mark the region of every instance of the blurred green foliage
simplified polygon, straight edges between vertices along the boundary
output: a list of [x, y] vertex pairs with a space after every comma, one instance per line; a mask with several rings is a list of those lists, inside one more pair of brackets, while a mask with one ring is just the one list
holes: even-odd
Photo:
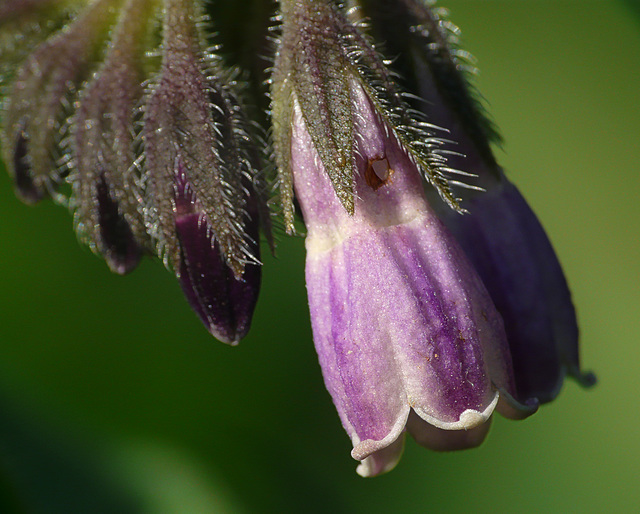
[[600, 384], [587, 393], [569, 382], [558, 400], [521, 424], [497, 418], [487, 442], [479, 449], [456, 454], [433, 454], [409, 442], [399, 467], [384, 477], [366, 480], [356, 476], [350, 446], [324, 387], [311, 339], [303, 278], [304, 240], [281, 238], [277, 258], [265, 257], [263, 290], [251, 333], [236, 349], [213, 341], [188, 307], [174, 278], [150, 259], [128, 277], [111, 276], [103, 262], [77, 243], [69, 214], [47, 201], [30, 208], [15, 199], [8, 174], [0, 173], [0, 500], [1, 512], [147, 512], [170, 513], [223, 512], [367, 512], [630, 512], [640, 504], [640, 439], [637, 435], [638, 415], [633, 402], [640, 383], [639, 298], [640, 160], [640, 21], [624, 3], [610, 0], [560, 1], [442, 0], [463, 32], [464, 46], [478, 58], [481, 74], [477, 82], [506, 141], [499, 159], [541, 217], [564, 264], [581, 320], [583, 364], [598, 373]]

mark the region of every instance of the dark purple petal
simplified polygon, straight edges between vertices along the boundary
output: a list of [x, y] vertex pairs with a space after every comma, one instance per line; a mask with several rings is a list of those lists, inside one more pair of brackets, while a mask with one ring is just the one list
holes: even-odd
[[534, 398], [543, 403], [553, 400], [560, 391], [565, 373], [577, 378], [584, 386], [595, 382], [592, 374], [582, 374], [579, 369], [578, 344], [578, 330], [575, 311], [563, 272], [550, 242], [537, 218], [513, 184], [504, 177], [501, 183], [490, 188], [486, 193], [469, 198], [466, 204], [471, 214], [461, 216], [443, 211], [440, 216], [456, 237], [477, 269], [504, 321], [513, 361], [518, 400], [523, 401]]
[[102, 176], [96, 187], [95, 198], [97, 209], [100, 237], [99, 244], [101, 251], [108, 265], [113, 272], [123, 275], [133, 270], [139, 262], [143, 252], [137, 243], [130, 226], [120, 212], [118, 205], [111, 196], [108, 185]]
[[[560, 263], [551, 243], [540, 222], [516, 187], [509, 182], [505, 187], [504, 194], [515, 218], [520, 220], [531, 241], [533, 258], [540, 270], [540, 278], [542, 282], [549, 310], [551, 314], [554, 337], [564, 370], [584, 387], [589, 387], [595, 385], [597, 379], [593, 373], [580, 371], [579, 344], [579, 332], [575, 310], [568, 285]], [[521, 352], [521, 349], [516, 349], [511, 352]], [[523, 362], [525, 358], [519, 358]]]
[[[261, 267], [256, 261], [245, 264], [243, 273], [239, 279], [225, 262], [206, 215], [199, 211], [197, 200], [184, 174], [178, 174], [176, 179], [175, 212], [175, 228], [180, 247], [180, 267], [178, 277], [185, 295], [190, 304], [212, 335], [221, 341], [235, 345], [247, 334], [258, 296], [261, 277]], [[258, 223], [257, 219], [251, 223], [251, 234], [254, 238], [251, 247], [254, 256], [259, 259], [258, 230]]]
[[504, 320], [514, 365], [518, 400], [523, 401], [536, 397], [542, 404], [553, 400], [559, 393], [566, 373], [575, 378], [584, 386], [594, 385], [594, 374], [580, 372], [578, 347], [579, 335], [575, 310], [562, 268], [547, 236], [537, 218], [515, 186], [503, 178], [502, 184], [493, 187], [485, 194], [472, 197], [467, 202], [470, 214], [463, 217], [444, 214], [443, 219], [462, 245], [482, 278]]
[[35, 203], [43, 198], [43, 193], [40, 189], [36, 187], [31, 176], [31, 168], [28, 161], [28, 140], [23, 131], [20, 131], [17, 136], [13, 155], [14, 183], [19, 196], [27, 203]]
[[211, 333], [219, 340], [235, 345], [247, 334], [258, 295], [261, 271], [259, 265], [251, 263], [246, 265], [241, 279], [237, 279], [220, 254], [219, 245], [211, 240], [210, 227], [198, 214], [192, 214], [176, 219], [176, 228], [182, 251], [182, 257], [179, 279], [187, 300]]

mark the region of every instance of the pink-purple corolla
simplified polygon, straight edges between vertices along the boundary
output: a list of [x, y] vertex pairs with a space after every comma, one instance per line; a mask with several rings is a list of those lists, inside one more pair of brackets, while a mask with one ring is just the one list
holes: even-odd
[[291, 150], [295, 190], [307, 227], [306, 279], [314, 338], [326, 384], [354, 446], [352, 456], [362, 462], [357, 471], [364, 476], [375, 475], [393, 468], [402, 453], [405, 429], [421, 444], [441, 451], [477, 446], [487, 433], [489, 421], [495, 408], [508, 417], [519, 417], [533, 412], [537, 406], [520, 406], [514, 400], [515, 389], [511, 359], [501, 319], [483, 285], [458, 244], [437, 217], [426, 200], [418, 170], [380, 120], [363, 90], [354, 83], [352, 92], [355, 109], [354, 188], [354, 215], [342, 209], [311, 141], [301, 112], [295, 101]]

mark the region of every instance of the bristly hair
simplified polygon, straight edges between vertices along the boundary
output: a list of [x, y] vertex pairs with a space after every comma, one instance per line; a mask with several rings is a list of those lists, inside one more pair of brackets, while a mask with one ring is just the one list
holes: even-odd
[[59, 30], [26, 57], [13, 78], [13, 85], [4, 104], [3, 118], [4, 146], [10, 157], [15, 157], [16, 147], [25, 146], [20, 162], [15, 158], [7, 158], [9, 172], [13, 175], [20, 194], [27, 202], [35, 202], [47, 195], [66, 205], [66, 194], [57, 192], [64, 180], [68, 160], [60, 147], [67, 125], [66, 120], [73, 108], [77, 89], [90, 74], [95, 63], [101, 61], [104, 48], [115, 13], [105, 2], [95, 2], [69, 24], [67, 30]]
[[[273, 192], [271, 188], [274, 181], [271, 176], [274, 168], [267, 163], [269, 158], [266, 129], [254, 118], [256, 113], [255, 100], [251, 95], [251, 77], [249, 71], [227, 60], [223, 52], [228, 49], [221, 41], [222, 37], [220, 30], [226, 27], [219, 27], [226, 19], [213, 18], [214, 0], [202, 0], [201, 14], [196, 24], [203, 46], [202, 54], [205, 73], [210, 83], [218, 83], [225, 86], [233, 99], [230, 111], [237, 149], [243, 156], [242, 161], [243, 187], [247, 194], [256, 196], [260, 223], [263, 235], [272, 253], [275, 251], [274, 229], [273, 222], [276, 218], [268, 206], [272, 202]], [[256, 262], [256, 256], [250, 256], [246, 262]]]
[[[249, 221], [247, 201], [250, 194], [254, 192], [254, 180], [260, 166], [250, 149], [253, 143], [235, 90], [237, 85], [232, 74], [224, 71], [214, 48], [207, 49], [200, 30], [207, 21], [200, 10], [194, 6], [190, 23], [190, 41], [181, 40], [187, 46], [171, 57], [171, 48], [166, 44], [175, 44], [166, 39], [168, 18], [165, 19], [164, 59], [174, 59], [170, 73], [165, 64], [150, 84], [145, 107], [145, 174], [149, 175], [147, 186], [147, 225], [158, 243], [158, 254], [176, 270], [180, 259], [178, 242], [171, 226], [161, 220], [172, 217], [166, 211], [174, 208], [167, 196], [172, 183], [166, 174], [174, 165], [173, 154], [181, 161], [186, 175], [211, 228], [210, 236], [219, 244], [227, 265], [240, 277], [246, 263], [257, 262], [257, 256], [252, 254], [245, 226]], [[159, 94], [172, 99], [172, 105], [161, 105], [162, 100], [154, 98]], [[176, 101], [178, 93], [191, 101]], [[206, 128], [201, 125], [201, 117], [207, 115]], [[173, 76], [180, 69], [185, 76]], [[161, 126], [164, 130], [160, 133], [153, 128]], [[169, 106], [172, 112], [165, 112]]]
[[271, 84], [273, 133], [279, 170], [279, 182], [287, 232], [293, 232], [293, 195], [290, 162], [291, 115], [295, 98], [300, 103], [306, 124], [324, 167], [343, 206], [348, 213], [353, 213], [353, 172], [352, 163], [348, 156], [353, 153], [352, 110], [350, 103], [351, 80], [357, 80], [367, 93], [390, 136], [396, 139], [407, 155], [420, 171], [425, 181], [431, 184], [449, 206], [459, 212], [465, 212], [452, 190], [451, 185], [475, 186], [461, 183], [452, 179], [451, 175], [473, 176], [451, 169], [447, 159], [449, 151], [444, 148], [446, 131], [427, 122], [423, 113], [412, 109], [406, 101], [394, 75], [376, 48], [359, 27], [349, 22], [342, 4], [330, 1], [316, 3], [309, 1], [300, 3], [289, 1], [281, 4], [284, 21]]
[[71, 172], [68, 179], [73, 188], [70, 206], [73, 211], [76, 230], [81, 240], [103, 256], [112, 269], [119, 273], [129, 272], [137, 264], [137, 260], [128, 260], [123, 268], [119, 248], [109, 244], [121, 241], [119, 235], [135, 244], [137, 249], [152, 250], [144, 222], [140, 170], [136, 165], [142, 152], [139, 142], [141, 130], [139, 105], [144, 94], [144, 81], [148, 75], [152, 59], [145, 51], [156, 39], [158, 9], [154, 0], [129, 0], [123, 7], [101, 64], [80, 92], [76, 110], [71, 120], [70, 148], [73, 158], [69, 163]]
[[[377, 112], [382, 116], [407, 155], [420, 170], [425, 180], [435, 188], [443, 200], [452, 208], [459, 212], [464, 212], [459, 199], [452, 193], [450, 175], [457, 172], [448, 166], [446, 154], [441, 148], [449, 141], [445, 138], [446, 130], [428, 123], [423, 113], [410, 107], [405, 99], [405, 95], [398, 85], [397, 75], [388, 68], [392, 61], [384, 59], [372, 42], [357, 26], [338, 16], [343, 25], [340, 32], [347, 58], [355, 69], [376, 108]], [[474, 188], [476, 187], [455, 181], [456, 184]]]
[[[460, 47], [460, 29], [448, 20], [449, 13], [446, 9], [435, 7], [435, 0], [399, 0], [391, 5], [384, 0], [356, 0], [359, 7], [357, 15], [367, 19], [368, 31], [379, 41], [384, 41], [380, 47], [389, 56], [393, 56], [392, 66], [398, 73], [400, 82], [410, 91], [417, 92], [419, 88], [415, 59], [420, 59], [432, 76], [439, 94], [443, 97], [449, 107], [454, 110], [486, 161], [496, 165], [490, 143], [500, 144], [502, 140], [495, 125], [484, 108], [482, 96], [478, 92], [473, 82], [477, 71], [475, 58]], [[419, 99], [411, 104], [420, 108]]]

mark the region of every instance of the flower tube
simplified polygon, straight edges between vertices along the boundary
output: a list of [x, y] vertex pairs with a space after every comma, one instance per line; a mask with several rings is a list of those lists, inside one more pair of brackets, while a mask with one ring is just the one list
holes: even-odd
[[[299, 2], [283, 7], [283, 37], [273, 82], [276, 151], [284, 170], [290, 173], [307, 229], [306, 278], [314, 339], [326, 385], [354, 447], [352, 456], [361, 462], [357, 471], [364, 476], [373, 476], [392, 469], [401, 457], [405, 430], [421, 444], [434, 449], [447, 450], [476, 446], [484, 439], [494, 408], [516, 419], [535, 411], [536, 404], [520, 405], [511, 398], [515, 391], [510, 357], [502, 322], [479, 278], [456, 243], [426, 201], [421, 170], [392, 122], [388, 122], [372, 87], [345, 55], [339, 42], [341, 20], [339, 12], [322, 2]], [[341, 74], [326, 77], [322, 69], [328, 59], [345, 59]], [[344, 191], [336, 187], [335, 173], [329, 172], [325, 161], [338, 155], [339, 181], [346, 185]], [[301, 62], [316, 84], [309, 87], [294, 69]], [[322, 27], [322, 39], [313, 37], [318, 27]], [[325, 127], [340, 126], [337, 135]], [[314, 58], [323, 51], [325, 62]], [[320, 106], [306, 111], [303, 105]], [[373, 56], [365, 45], [361, 51]]]

